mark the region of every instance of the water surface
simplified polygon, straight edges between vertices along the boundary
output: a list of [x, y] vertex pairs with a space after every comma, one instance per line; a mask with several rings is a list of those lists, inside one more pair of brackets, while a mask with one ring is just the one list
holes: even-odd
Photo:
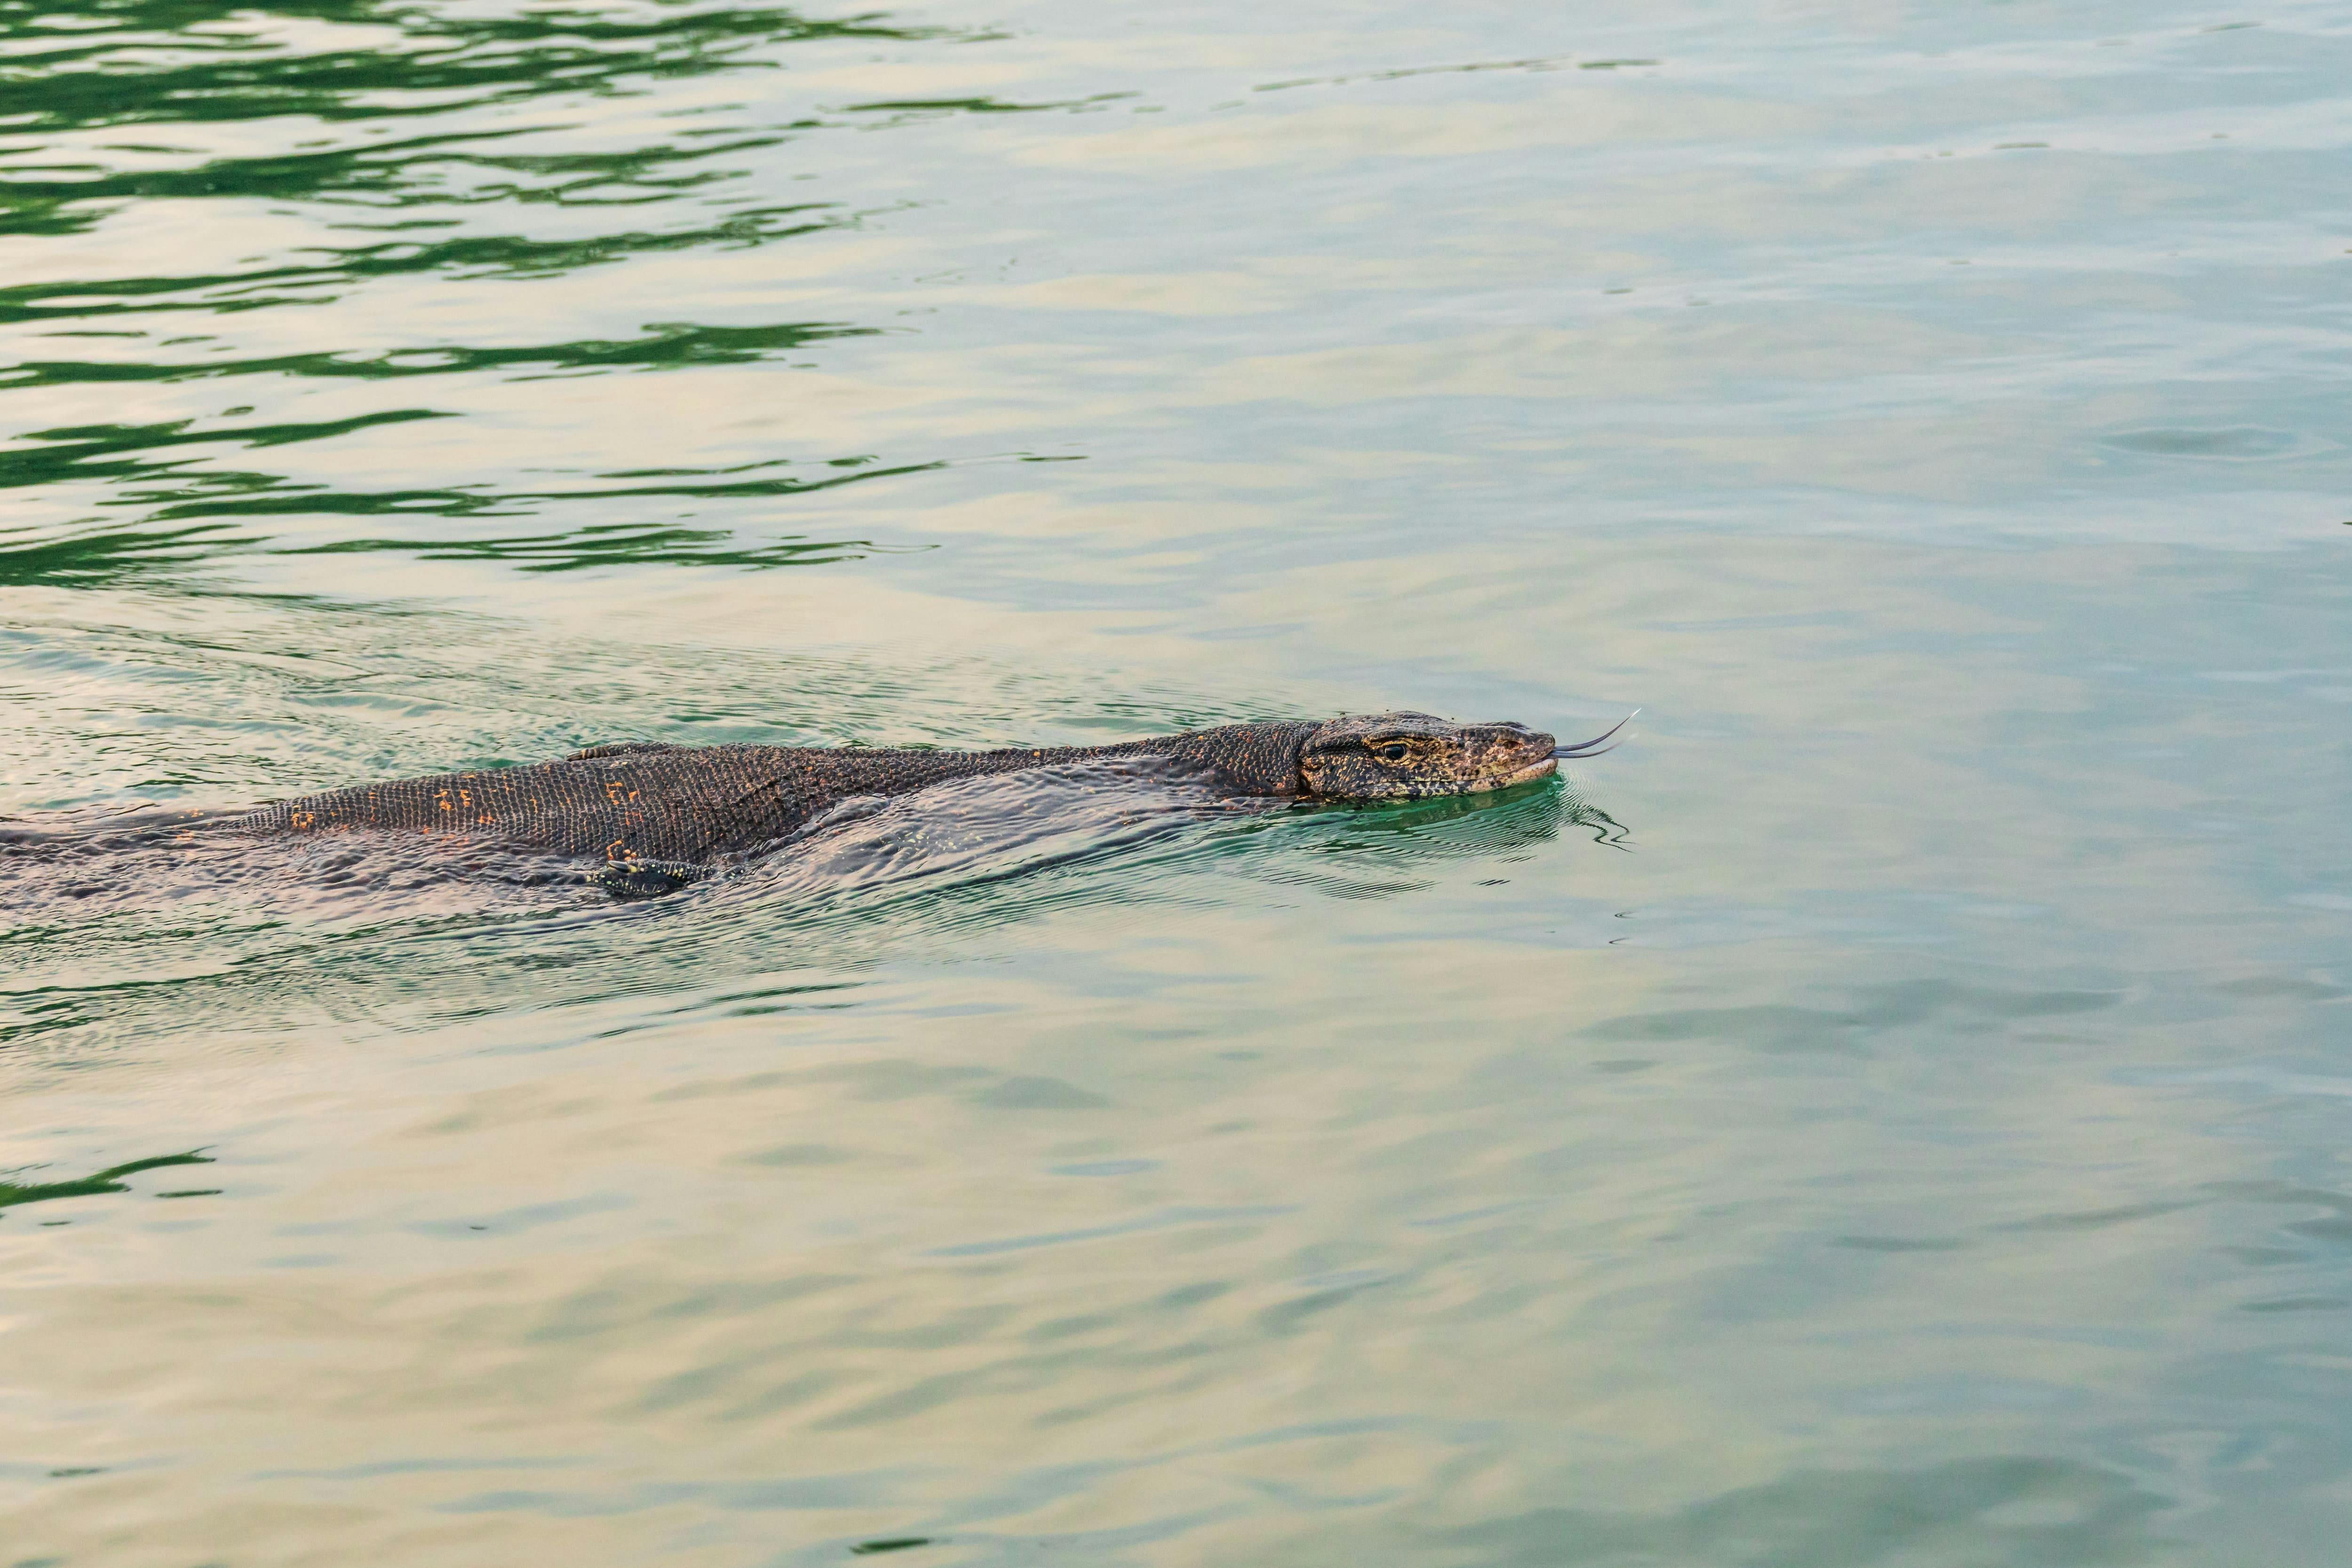
[[2352, 1480], [2352, 845], [2349, 225], [2352, 22], [2331, 5], [937, 5], [887, 10], [342, 1], [0, 6], [0, 710], [13, 741], [0, 812], [41, 830], [643, 739], [937, 745], [1078, 744], [1241, 719], [1405, 706], [1590, 735], [1640, 704], [1631, 744], [1555, 786], [1405, 809], [1224, 812], [1139, 780], [1037, 779], [856, 817], [796, 855], [655, 904], [618, 905], [567, 872], [457, 878], [429, 854], [309, 847], [0, 870], [0, 1484], [8, 1564], [1034, 1563], [1832, 1566], [2334, 1563]]

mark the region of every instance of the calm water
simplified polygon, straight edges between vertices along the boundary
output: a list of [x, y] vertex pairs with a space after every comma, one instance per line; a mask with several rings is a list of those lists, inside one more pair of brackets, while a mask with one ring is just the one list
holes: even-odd
[[1589, 735], [1640, 704], [1633, 743], [1560, 785], [1416, 810], [1207, 814], [1150, 790], [1042, 779], [878, 815], [745, 877], [626, 908], [566, 879], [449, 881], [431, 861], [308, 855], [0, 876], [0, 1565], [802, 1565], [893, 1549], [906, 1563], [1902, 1566], [2336, 1563], [2352, 1509], [2352, 14], [2340, 5], [1116, 5], [1016, 0], [880, 10], [322, 0], [238, 11], [159, 0], [0, 4], [0, 670], [10, 816], [258, 798], [636, 737], [974, 745], [1102, 740], [1235, 718], [1410, 706]]

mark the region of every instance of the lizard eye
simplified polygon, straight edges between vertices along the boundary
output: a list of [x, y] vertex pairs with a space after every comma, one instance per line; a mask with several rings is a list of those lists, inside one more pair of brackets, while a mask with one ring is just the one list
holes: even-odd
[[1370, 748], [1374, 757], [1384, 762], [1400, 763], [1405, 760], [1410, 753], [1410, 747], [1402, 741], [1393, 741], [1375, 745]]

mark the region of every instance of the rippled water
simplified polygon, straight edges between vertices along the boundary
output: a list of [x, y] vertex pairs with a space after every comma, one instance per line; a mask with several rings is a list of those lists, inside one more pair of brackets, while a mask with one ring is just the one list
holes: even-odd
[[801, 852], [653, 904], [617, 905], [561, 865], [460, 877], [423, 850], [256, 846], [201, 863], [102, 845], [0, 871], [0, 1564], [86, 1565], [920, 1563], [1920, 1565], [2336, 1563], [2352, 1486], [2352, 571], [2350, 17], [2339, 5], [1076, 5], [1063, 0], [883, 11], [334, 0], [260, 9], [0, 0], [0, 699], [13, 744], [0, 808], [31, 834], [634, 738], [966, 745], [1092, 742], [1241, 718], [1409, 706], [1588, 735], [1641, 704], [1632, 743], [1559, 785], [1404, 809], [1226, 811], [1143, 779], [1000, 780], [837, 822]]

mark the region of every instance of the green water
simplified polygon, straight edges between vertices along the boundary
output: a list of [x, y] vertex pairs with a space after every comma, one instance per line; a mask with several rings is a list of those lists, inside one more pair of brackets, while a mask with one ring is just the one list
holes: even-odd
[[847, 1563], [1788, 1568], [2337, 1563], [2352, 1508], [2352, 14], [2324, 4], [1119, 5], [1028, 0], [883, 11], [334, 0], [256, 8], [0, 3], [0, 678], [7, 816], [256, 799], [634, 738], [981, 745], [1098, 741], [1239, 718], [1408, 706], [1588, 736], [1640, 705], [1630, 744], [1557, 785], [1413, 810], [1183, 815], [1139, 792], [957, 797], [856, 823], [801, 856], [656, 904], [330, 857], [0, 884], [0, 1568]]

